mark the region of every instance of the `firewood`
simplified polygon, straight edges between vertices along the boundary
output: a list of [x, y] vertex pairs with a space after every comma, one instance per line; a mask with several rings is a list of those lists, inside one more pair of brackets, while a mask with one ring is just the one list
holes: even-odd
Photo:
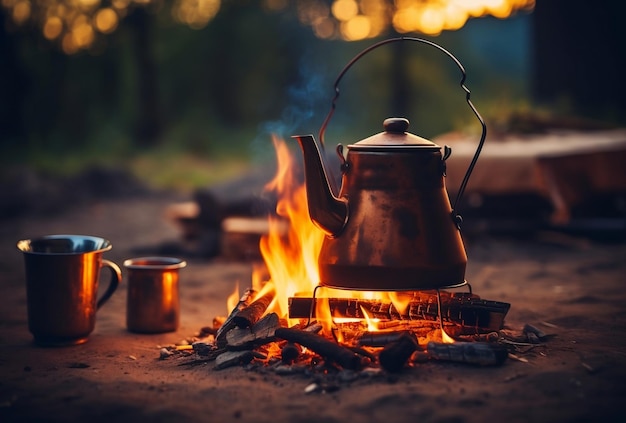
[[346, 348], [317, 334], [289, 328], [278, 328], [275, 332], [276, 337], [295, 343], [299, 344], [313, 351], [321, 356], [325, 359], [333, 362], [344, 368], [354, 370], [359, 370], [362, 366], [361, 359], [357, 354]]
[[215, 362], [214, 370], [219, 370], [236, 365], [249, 363], [254, 357], [253, 351], [248, 350], [243, 351], [227, 351], [223, 353], [216, 357]]
[[356, 337], [357, 345], [361, 346], [378, 347], [385, 347], [386, 345], [396, 341], [404, 335], [409, 334], [411, 332], [403, 330], [398, 331], [389, 331], [369, 332], [365, 332]]
[[[528, 324], [525, 324], [523, 328], [522, 332], [528, 336], [532, 343], [536, 343], [531, 341], [530, 337], [531, 339], [531, 334], [539, 341], [545, 341], [548, 337], [548, 335], [538, 328], [536, 326]], [[538, 343], [540, 342], [535, 342]]]
[[505, 361], [508, 356], [508, 351], [506, 347], [500, 344], [479, 342], [458, 342], [449, 344], [445, 343], [429, 342], [427, 346], [427, 350], [428, 356], [434, 359], [486, 366], [500, 365]]
[[281, 361], [286, 364], [291, 364], [298, 359], [302, 351], [301, 347], [291, 342], [287, 342], [281, 349]]
[[382, 368], [389, 372], [395, 373], [400, 371], [405, 365], [407, 361], [416, 350], [417, 348], [417, 339], [409, 333], [403, 333], [399, 338], [388, 344], [382, 350], [379, 355], [379, 361]]
[[239, 311], [232, 319], [237, 327], [244, 328], [254, 325], [263, 316], [271, 302], [273, 301], [276, 291], [272, 290], [257, 298], [246, 307]]
[[248, 288], [243, 294], [237, 304], [233, 309], [228, 317], [224, 322], [219, 328], [216, 333], [215, 338], [216, 345], [219, 347], [224, 347], [227, 342], [225, 336], [230, 330], [236, 326], [234, 319], [239, 313], [251, 303], [254, 292], [251, 288]]
[[[433, 320], [397, 320], [393, 321], [377, 322], [377, 328], [382, 331], [387, 331], [392, 330], [397, 332], [402, 331], [408, 331], [417, 336], [426, 337], [434, 331], [440, 330], [441, 326], [440, 322]], [[451, 336], [456, 336], [461, 334], [463, 329], [462, 325], [453, 322], [443, 321], [444, 330]]]
[[248, 328], [242, 328], [236, 327], [232, 329], [226, 334], [227, 348], [233, 350], [251, 349], [266, 344], [275, 340], [275, 330], [280, 327], [279, 318], [276, 313], [270, 313], [264, 317], [252, 326]]
[[[361, 319], [365, 318], [364, 311], [370, 318], [384, 320], [439, 320], [437, 297], [436, 294], [421, 292], [414, 294], [405, 310], [401, 312], [396, 309], [392, 303], [379, 300], [335, 298], [328, 299], [331, 316]], [[441, 295], [442, 310], [441, 314], [442, 320], [461, 324], [464, 333], [489, 332], [501, 329], [506, 315], [510, 307], [508, 303], [480, 299], [477, 295], [465, 293], [451, 293], [443, 291]], [[290, 297], [289, 302], [289, 318], [308, 318], [312, 311], [312, 317], [315, 317], [314, 299], [306, 297]]]

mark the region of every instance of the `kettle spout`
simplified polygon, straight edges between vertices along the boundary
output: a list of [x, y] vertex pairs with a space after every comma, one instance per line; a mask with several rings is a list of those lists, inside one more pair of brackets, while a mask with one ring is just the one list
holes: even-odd
[[348, 216], [348, 205], [347, 201], [336, 197], [332, 190], [329, 178], [324, 164], [324, 160], [317, 143], [312, 135], [300, 135], [291, 137], [297, 140], [302, 150], [304, 157], [304, 161], [305, 181], [309, 213], [312, 222], [329, 236], [334, 237], [340, 235], [347, 222]]

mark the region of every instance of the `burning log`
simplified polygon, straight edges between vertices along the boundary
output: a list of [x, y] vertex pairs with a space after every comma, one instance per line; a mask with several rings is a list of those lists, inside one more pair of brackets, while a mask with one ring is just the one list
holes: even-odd
[[263, 295], [257, 298], [246, 307], [239, 311], [233, 318], [234, 323], [237, 327], [244, 328], [250, 327], [260, 320], [273, 300], [276, 292], [272, 289]]
[[251, 349], [275, 341], [275, 330], [280, 327], [279, 316], [275, 313], [270, 313], [264, 317], [251, 327], [247, 328], [243, 328], [235, 327], [226, 334], [227, 348], [233, 350]]
[[346, 369], [354, 370], [358, 370], [362, 367], [361, 358], [356, 354], [350, 350], [317, 334], [300, 330], [289, 328], [278, 328], [275, 332], [276, 337], [301, 345], [313, 351], [326, 359], [334, 362]]
[[418, 346], [416, 339], [409, 333], [406, 332], [401, 334], [399, 338], [387, 344], [379, 354], [379, 361], [382, 368], [389, 372], [395, 373], [401, 370]]
[[252, 300], [254, 293], [254, 289], [248, 288], [240, 298], [239, 302], [237, 304], [233, 309], [228, 317], [219, 328], [216, 333], [215, 338], [216, 345], [219, 347], [225, 346], [227, 342], [225, 338], [226, 333], [227, 333], [236, 326], [234, 319], [239, 313], [249, 305]]
[[[403, 312], [398, 311], [392, 303], [379, 300], [338, 298], [329, 298], [328, 302], [331, 315], [335, 317], [365, 319], [364, 311], [371, 318], [385, 321], [390, 320], [428, 320], [432, 321], [439, 319], [438, 307], [436, 294], [421, 292], [415, 294]], [[441, 292], [442, 314], [443, 320], [460, 324], [466, 333], [483, 332], [488, 332], [501, 329], [511, 304], [497, 301], [484, 300], [474, 294]], [[289, 302], [289, 318], [308, 318], [311, 314], [315, 317], [314, 299], [307, 297], [290, 297]]]
[[429, 342], [427, 346], [427, 352], [429, 357], [434, 359], [486, 366], [500, 365], [505, 361], [508, 356], [508, 350], [504, 345], [479, 342], [459, 342], [450, 344], [446, 343]]

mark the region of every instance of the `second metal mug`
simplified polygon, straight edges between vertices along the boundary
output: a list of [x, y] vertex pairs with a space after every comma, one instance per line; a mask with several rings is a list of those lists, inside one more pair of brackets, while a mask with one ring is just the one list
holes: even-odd
[[186, 261], [177, 258], [163, 257], [142, 257], [125, 260], [123, 265], [127, 270], [128, 289], [127, 304], [127, 327], [129, 331], [140, 333], [158, 333], [174, 331], [178, 330], [180, 309], [179, 300], [179, 269], [186, 267]]

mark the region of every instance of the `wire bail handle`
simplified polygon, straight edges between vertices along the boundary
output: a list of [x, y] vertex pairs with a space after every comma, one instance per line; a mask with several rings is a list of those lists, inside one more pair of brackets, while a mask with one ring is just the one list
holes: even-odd
[[466, 94], [466, 102], [480, 123], [482, 128], [481, 137], [474, 155], [470, 163], [460, 186], [455, 200], [452, 207], [452, 217], [458, 228], [462, 220], [461, 216], [456, 212], [467, 185], [468, 181], [477, 161], [483, 146], [486, 136], [487, 129], [484, 121], [470, 99], [470, 90], [465, 86], [466, 74], [465, 69], [458, 59], [451, 53], [441, 46], [431, 41], [424, 39], [412, 37], [398, 37], [384, 40], [376, 43], [365, 49], [355, 56], [343, 69], [339, 74], [335, 81], [334, 87], [335, 93], [331, 103], [331, 108], [322, 125], [319, 132], [319, 137], [322, 148], [325, 146], [324, 135], [327, 126], [336, 108], [336, 103], [340, 94], [339, 87], [339, 83], [347, 71], [363, 56], [373, 50], [381, 46], [392, 43], [404, 41], [412, 41], [421, 43], [433, 47], [447, 55], [457, 66], [461, 73], [460, 86]]

